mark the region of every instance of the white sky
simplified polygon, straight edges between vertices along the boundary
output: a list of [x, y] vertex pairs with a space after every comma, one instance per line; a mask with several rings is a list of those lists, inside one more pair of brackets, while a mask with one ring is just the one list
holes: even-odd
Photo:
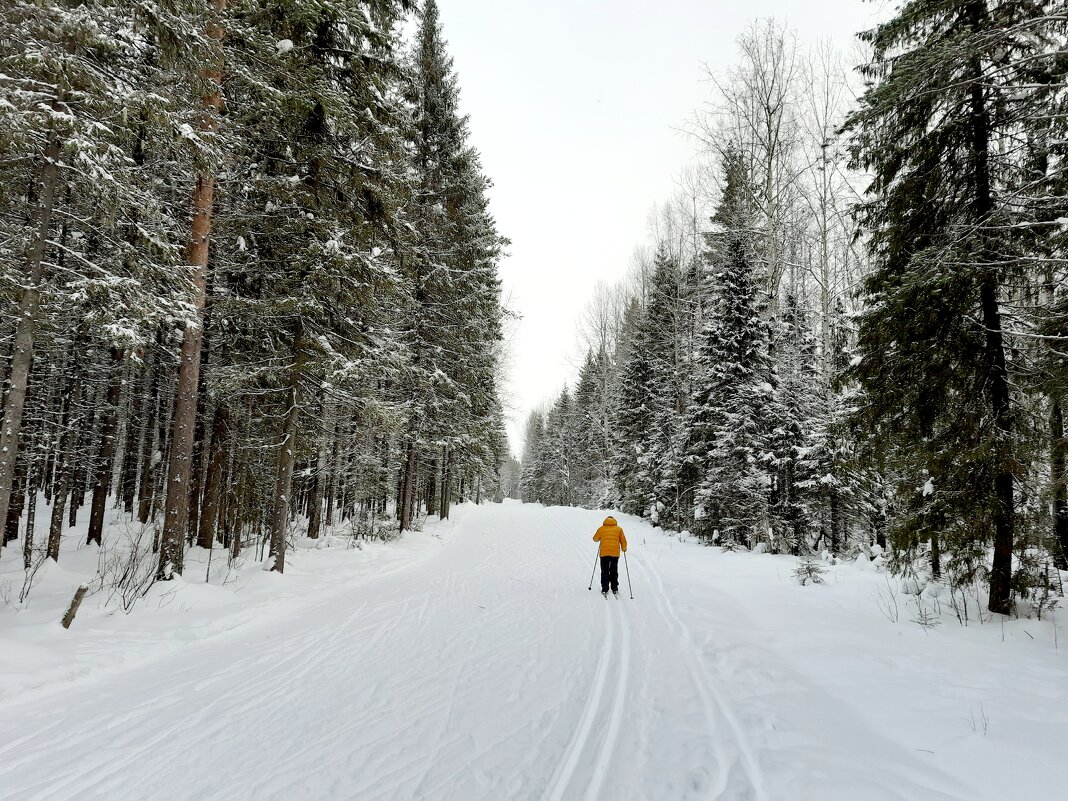
[[626, 273], [634, 248], [643, 242], [650, 207], [671, 197], [679, 171], [693, 154], [693, 142], [678, 130], [712, 94], [702, 64], [720, 74], [737, 61], [735, 38], [757, 17], [773, 17], [795, 28], [802, 48], [825, 36], [848, 53], [854, 32], [870, 27], [884, 3], [850, 0], [439, 0], [444, 31], [460, 80], [462, 110], [470, 115], [473, 140], [482, 155], [484, 169], [495, 183], [490, 204], [501, 232], [513, 241], [500, 273], [511, 308], [522, 316], [511, 338], [510, 435], [514, 451], [520, 452], [522, 424], [530, 410], [574, 380], [577, 370], [576, 323], [598, 280], [614, 281]]

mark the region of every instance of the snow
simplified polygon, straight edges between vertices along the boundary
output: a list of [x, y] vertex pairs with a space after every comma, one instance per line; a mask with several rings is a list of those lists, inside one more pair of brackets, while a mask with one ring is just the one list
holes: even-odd
[[294, 44], [292, 40], [288, 39], [281, 39], [276, 44], [276, 49], [279, 54], [283, 54], [288, 53], [294, 49]]
[[[69, 632], [57, 622], [73, 591], [105, 556], [75, 528], [59, 564], [45, 566], [27, 604], [16, 611], [21, 572], [15, 548], [0, 558], [0, 584], [18, 582], [0, 617], [0, 799], [135, 801], [157, 786], [168, 800], [268, 799], [665, 799], [872, 801], [1057, 797], [1068, 723], [1068, 666], [1051, 619], [959, 624], [948, 614], [934, 630], [911, 623], [913, 606], [936, 598], [900, 597], [900, 620], [887, 620], [878, 601], [897, 585], [870, 563], [825, 565], [825, 584], [800, 587], [791, 575], [797, 559], [708, 548], [617, 513], [630, 544], [619, 601], [586, 590], [596, 553], [591, 534], [608, 512], [506, 504], [455, 507], [453, 517], [389, 544], [300, 539], [283, 576], [262, 571], [252, 558], [234, 573], [216, 550], [209, 584], [206, 551], [191, 549], [184, 578], [158, 585], [128, 615], [107, 605], [107, 592], [89, 594]], [[627, 598], [628, 570], [636, 599]]]

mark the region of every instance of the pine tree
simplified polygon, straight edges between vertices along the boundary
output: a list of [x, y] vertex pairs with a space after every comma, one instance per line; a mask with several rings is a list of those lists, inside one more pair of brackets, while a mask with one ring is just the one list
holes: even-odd
[[[215, 175], [210, 166], [198, 170], [193, 186], [191, 223], [185, 245], [185, 263], [189, 266], [191, 318], [183, 330], [167, 478], [163, 527], [157, 578], [166, 579], [182, 572], [184, 559], [183, 540], [189, 517], [189, 493], [198, 403], [209, 253], [214, 205]], [[217, 45], [207, 52], [201, 71], [205, 85], [195, 131], [188, 128], [190, 140], [209, 139], [217, 126], [217, 117], [222, 107], [222, 51]], [[218, 45], [225, 34], [222, 17], [225, 12], [227, 0], [213, 0], [211, 7], [217, 14], [210, 17], [205, 26], [205, 38]]]

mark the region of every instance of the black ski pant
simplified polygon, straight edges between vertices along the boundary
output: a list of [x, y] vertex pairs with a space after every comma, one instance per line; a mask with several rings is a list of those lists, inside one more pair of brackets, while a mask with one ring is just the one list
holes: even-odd
[[600, 556], [601, 580], [601, 586], [602, 592], [607, 592], [610, 588], [612, 592], [618, 592], [618, 568], [619, 556]]

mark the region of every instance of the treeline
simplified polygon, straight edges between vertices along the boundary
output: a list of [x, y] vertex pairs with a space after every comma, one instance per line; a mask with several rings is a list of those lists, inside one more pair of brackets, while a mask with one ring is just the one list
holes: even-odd
[[[434, 0], [421, 5], [404, 1], [140, 0], [4, 0], [0, 5], [0, 262], [3, 276], [4, 419], [0, 447], [0, 542], [20, 541], [27, 571], [42, 558], [59, 559], [61, 532], [88, 508], [88, 541], [101, 542], [108, 504], [117, 504], [148, 531], [161, 579], [182, 571], [185, 548], [223, 543], [233, 556], [252, 543], [267, 547], [278, 572], [296, 533], [314, 538], [340, 520], [370, 530], [388, 517], [403, 531], [427, 511], [447, 516], [452, 501], [500, 496], [499, 466], [508, 456], [497, 384], [502, 319], [497, 264], [505, 245], [487, 208], [487, 180], [458, 107], [458, 88]], [[419, 23], [411, 43], [401, 33], [415, 13]], [[48, 521], [36, 520], [39, 493], [47, 502]]]
[[553, 503], [612, 506], [726, 545], [781, 552], [852, 554], [883, 546], [897, 572], [921, 572], [958, 588], [987, 584], [989, 610], [1007, 613], [1020, 598], [1040, 603], [1062, 590], [1057, 568], [1068, 569], [1068, 504], [1063, 404], [1068, 390], [1068, 50], [1068, 21], [1060, 4], [960, 0], [948, 3], [914, 0], [860, 39], [871, 48], [856, 98], [838, 58], [824, 46], [803, 57], [791, 33], [771, 23], [756, 25], [740, 39], [741, 61], [727, 76], [717, 76], [715, 102], [694, 123], [710, 153], [683, 176], [686, 189], [653, 220], [653, 256], [641, 251], [630, 282], [598, 293], [583, 327], [590, 350], [576, 385], [528, 421], [522, 480], [524, 499]]

